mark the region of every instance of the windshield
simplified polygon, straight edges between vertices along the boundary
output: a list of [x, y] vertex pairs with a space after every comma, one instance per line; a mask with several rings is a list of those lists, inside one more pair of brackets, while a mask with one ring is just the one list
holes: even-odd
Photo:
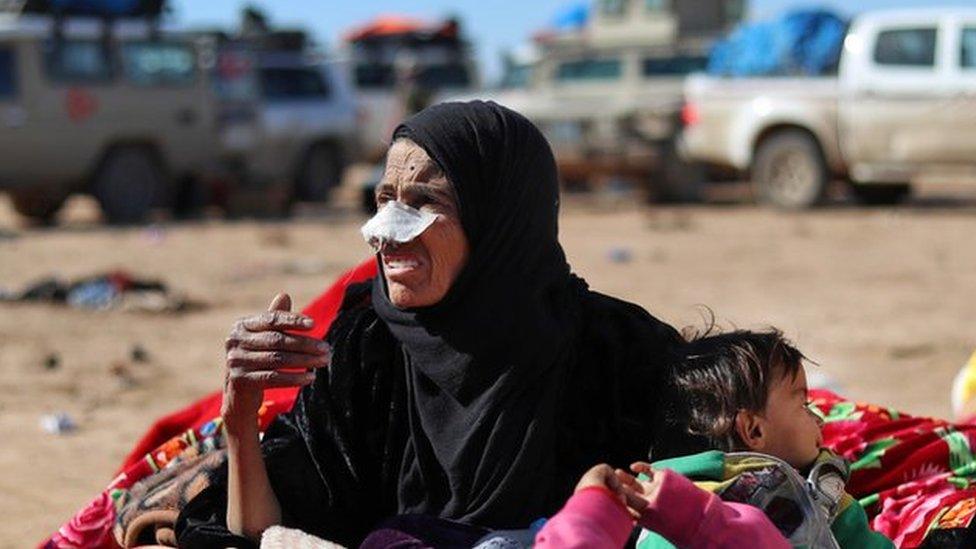
[[322, 74], [314, 68], [262, 68], [260, 72], [260, 84], [263, 97], [268, 100], [294, 100], [323, 99], [328, 97], [329, 91]]
[[643, 61], [642, 71], [643, 75], [648, 77], [665, 76], [682, 76], [695, 72], [699, 72], [703, 71], [707, 68], [708, 60], [707, 56], [676, 56], [674, 57], [652, 58], [645, 58]]
[[[419, 86], [429, 90], [435, 90], [447, 88], [463, 88], [471, 86], [471, 76], [466, 66], [460, 63], [446, 63], [444, 64], [433, 64], [421, 67], [417, 79]], [[381, 63], [361, 63], [354, 68], [354, 77], [357, 87], [361, 89], [393, 89], [396, 85], [397, 77], [394, 65]]]

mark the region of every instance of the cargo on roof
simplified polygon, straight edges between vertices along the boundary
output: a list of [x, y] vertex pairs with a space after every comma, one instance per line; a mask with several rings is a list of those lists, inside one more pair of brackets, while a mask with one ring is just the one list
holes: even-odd
[[420, 37], [454, 39], [458, 38], [458, 24], [453, 18], [442, 22], [434, 23], [419, 19], [396, 15], [386, 15], [377, 17], [359, 26], [350, 29], [344, 36], [344, 40], [348, 42], [358, 42], [376, 39], [399, 37]]

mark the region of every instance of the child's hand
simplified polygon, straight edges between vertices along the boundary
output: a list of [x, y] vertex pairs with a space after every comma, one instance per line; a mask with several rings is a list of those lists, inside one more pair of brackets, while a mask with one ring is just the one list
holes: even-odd
[[656, 498], [661, 486], [662, 476], [656, 474], [651, 465], [643, 462], [637, 462], [631, 465], [631, 470], [635, 473], [647, 475], [650, 480], [640, 480], [631, 474], [619, 469], [614, 472], [621, 489], [617, 492], [624, 497], [624, 502], [628, 507], [635, 518], [639, 520], [652, 500]]
[[586, 488], [597, 487], [603, 487], [608, 489], [615, 494], [618, 494], [620, 483], [616, 477], [613, 468], [606, 464], [600, 464], [593, 467], [582, 476], [575, 489], [576, 493], [577, 492]]
[[584, 489], [595, 487], [600, 487], [606, 489], [626, 507], [635, 520], [637, 517], [628, 502], [629, 496], [631, 490], [623, 485], [620, 479], [619, 474], [628, 475], [620, 469], [615, 470], [610, 466], [606, 464], [600, 464], [593, 467], [582, 476], [576, 487], [575, 491], [578, 492]]

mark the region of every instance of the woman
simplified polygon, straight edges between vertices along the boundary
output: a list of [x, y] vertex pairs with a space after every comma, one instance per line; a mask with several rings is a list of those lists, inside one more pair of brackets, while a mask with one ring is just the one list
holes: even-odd
[[[283, 331], [308, 328], [299, 315], [290, 314], [287, 297], [276, 297], [269, 313], [240, 320], [228, 340], [228, 372], [223, 413], [228, 437], [228, 473], [186, 505], [176, 525], [181, 546], [244, 545], [271, 524], [282, 523], [352, 546], [385, 519], [401, 514], [446, 518], [438, 544], [468, 543], [490, 529], [517, 528], [557, 511], [583, 472], [598, 461], [620, 465], [647, 458], [654, 405], [645, 398], [678, 334], [637, 306], [593, 292], [572, 274], [557, 239], [558, 183], [552, 152], [540, 132], [521, 115], [491, 102], [437, 104], [410, 118], [396, 130], [377, 198], [379, 206], [393, 200], [437, 215], [436, 221], [413, 241], [378, 251], [381, 274], [369, 284], [351, 288], [326, 339], [330, 347]], [[275, 421], [259, 444], [254, 420], [264, 387], [306, 384], [291, 412]], [[433, 522], [414, 533], [434, 536]]]

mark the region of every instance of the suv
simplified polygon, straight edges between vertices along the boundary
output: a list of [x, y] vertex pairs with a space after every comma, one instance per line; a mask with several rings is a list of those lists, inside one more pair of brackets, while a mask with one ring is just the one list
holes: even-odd
[[154, 206], [175, 204], [182, 190], [192, 185], [213, 159], [214, 127], [210, 84], [200, 65], [201, 51], [188, 36], [163, 32], [145, 20], [101, 20], [94, 18], [58, 18], [42, 15], [0, 14], [0, 147], [6, 158], [0, 165], [0, 189], [10, 195], [14, 207], [20, 214], [48, 223], [69, 195], [78, 192], [91, 194], [99, 201], [106, 219], [112, 223], [142, 222]]
[[231, 167], [238, 194], [244, 197], [249, 189], [266, 202], [268, 184], [284, 185], [281, 204], [269, 205], [276, 209], [297, 200], [318, 202], [327, 201], [331, 189], [338, 185], [346, 165], [355, 155], [354, 143], [357, 120], [355, 98], [341, 68], [336, 63], [327, 63], [305, 50], [300, 39], [297, 48], [268, 47], [268, 40], [229, 42], [219, 46], [215, 74], [215, 87], [218, 103], [219, 154], [224, 165]]

